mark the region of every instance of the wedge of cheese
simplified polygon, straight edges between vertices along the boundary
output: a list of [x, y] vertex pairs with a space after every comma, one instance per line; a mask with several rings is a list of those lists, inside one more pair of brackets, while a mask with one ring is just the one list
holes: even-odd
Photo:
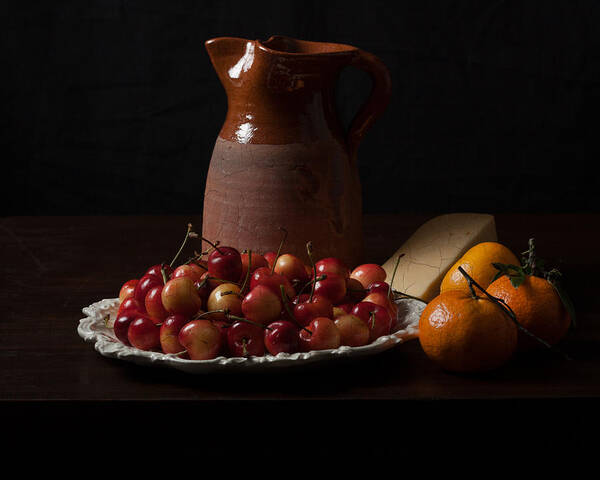
[[400, 261], [392, 286], [395, 290], [420, 298], [428, 302], [439, 294], [441, 281], [448, 270], [466, 251], [477, 243], [489, 241], [497, 241], [497, 237], [494, 216], [485, 214], [455, 213], [435, 217], [424, 224], [399, 248], [393, 256], [384, 263], [383, 267], [387, 274], [386, 281], [390, 282], [398, 256], [404, 254]]

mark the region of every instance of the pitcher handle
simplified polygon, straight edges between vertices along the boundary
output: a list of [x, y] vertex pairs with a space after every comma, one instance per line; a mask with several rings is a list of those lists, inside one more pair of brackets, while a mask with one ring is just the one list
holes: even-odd
[[391, 97], [391, 78], [389, 70], [379, 58], [368, 52], [358, 49], [357, 54], [349, 65], [366, 72], [370, 75], [372, 82], [372, 89], [369, 97], [352, 120], [347, 136], [347, 142], [351, 158], [355, 159], [358, 147], [368, 129], [369, 129], [377, 118], [383, 113], [390, 101]]

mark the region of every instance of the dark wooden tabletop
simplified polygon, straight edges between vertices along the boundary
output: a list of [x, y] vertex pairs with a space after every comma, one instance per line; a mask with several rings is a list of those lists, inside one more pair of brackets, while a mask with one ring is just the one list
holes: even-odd
[[[200, 219], [188, 216], [7, 217], [0, 220], [0, 239], [2, 320], [0, 324], [0, 402], [2, 419], [57, 428], [82, 426], [92, 417], [150, 432], [163, 428], [176, 436], [186, 430], [146, 421], [157, 409], [192, 416], [196, 421], [230, 423], [226, 430], [265, 422], [276, 431], [278, 423], [289, 417], [302, 424], [304, 414], [323, 424], [314, 431], [351, 431], [347, 418], [354, 427], [415, 428], [424, 421], [477, 431], [483, 417], [494, 429], [505, 430], [514, 418], [526, 419], [541, 438], [562, 426], [565, 433], [598, 426], [596, 411], [600, 397], [600, 310], [597, 306], [600, 259], [600, 214], [502, 215], [495, 216], [499, 239], [517, 253], [526, 249], [528, 237], [535, 237], [540, 256], [556, 263], [562, 271], [578, 313], [578, 326], [560, 346], [573, 358], [569, 361], [549, 351], [514, 358], [505, 368], [484, 375], [459, 375], [446, 373], [427, 359], [416, 340], [369, 358], [269, 373], [193, 375], [163, 368], [141, 366], [102, 357], [78, 336], [76, 329], [84, 307], [100, 299], [116, 297], [123, 281], [139, 276], [148, 266], [171, 258], [179, 246], [188, 222], [200, 224]], [[372, 215], [365, 217], [365, 235], [369, 261], [384, 262], [419, 225], [434, 215]], [[355, 418], [354, 410], [364, 413]]]

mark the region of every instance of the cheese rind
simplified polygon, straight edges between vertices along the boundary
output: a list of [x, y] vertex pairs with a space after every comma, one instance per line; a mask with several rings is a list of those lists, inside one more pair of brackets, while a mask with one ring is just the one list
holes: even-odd
[[436, 217], [425, 223], [382, 265], [387, 275], [387, 282], [391, 281], [398, 255], [405, 254], [400, 260], [392, 286], [393, 289], [421, 299], [428, 302], [439, 294], [441, 281], [448, 270], [467, 250], [478, 243], [497, 240], [497, 236], [494, 217], [488, 214], [454, 213]]

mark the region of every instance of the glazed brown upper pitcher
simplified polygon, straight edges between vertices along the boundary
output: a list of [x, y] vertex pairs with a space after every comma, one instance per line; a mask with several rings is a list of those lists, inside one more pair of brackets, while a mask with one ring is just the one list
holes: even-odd
[[[357, 148], [363, 135], [388, 104], [391, 92], [391, 80], [386, 66], [373, 55], [349, 45], [305, 41], [279, 36], [264, 41], [225, 37], [212, 39], [206, 42], [207, 50], [228, 97], [228, 112], [214, 148], [206, 183], [203, 218], [203, 237], [221, 244], [262, 253], [276, 250], [282, 238], [281, 226], [288, 231], [288, 236], [283, 251], [297, 255], [307, 263], [306, 243], [312, 239], [316, 258], [336, 256], [352, 268], [363, 261], [362, 207], [361, 190], [356, 159]], [[335, 88], [340, 70], [349, 65], [368, 71], [373, 81], [372, 93], [353, 121], [348, 132], [344, 132], [335, 109]]]

